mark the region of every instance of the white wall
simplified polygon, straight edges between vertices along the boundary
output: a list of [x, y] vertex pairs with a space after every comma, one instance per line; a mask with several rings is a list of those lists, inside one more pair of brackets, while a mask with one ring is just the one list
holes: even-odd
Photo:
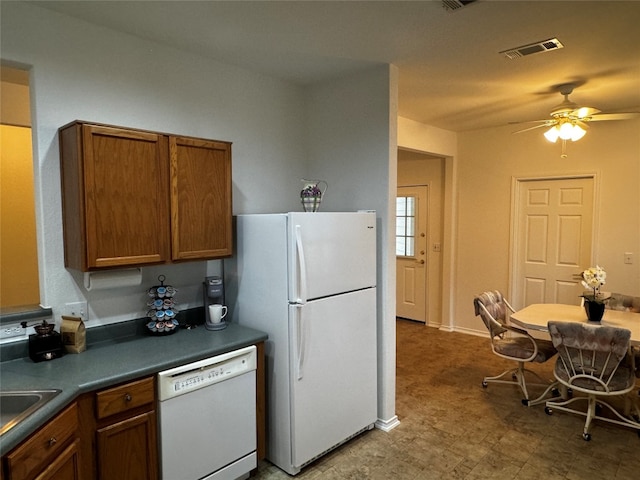
[[378, 213], [379, 236], [378, 349], [382, 356], [379, 366], [381, 415], [385, 421], [395, 417], [395, 331], [393, 297], [396, 271], [390, 267], [389, 219], [390, 191], [395, 191], [397, 73], [394, 67], [382, 66], [307, 89], [110, 30], [23, 3], [2, 2], [2, 60], [31, 70], [36, 186], [38, 193], [39, 262], [43, 305], [52, 307], [58, 319], [66, 302], [89, 301], [89, 327], [145, 316], [146, 289], [155, 284], [160, 273], [179, 290], [177, 298], [180, 309], [201, 305], [201, 283], [205, 275], [220, 269], [220, 261], [143, 268], [143, 286], [133, 288], [85, 292], [81, 273], [64, 269], [57, 128], [76, 119], [229, 141], [233, 142], [233, 214], [300, 211], [301, 178], [325, 178], [330, 186], [324, 210], [375, 209]]
[[[578, 142], [567, 144], [568, 158], [560, 158], [561, 147], [545, 140], [540, 130], [513, 135], [514, 127], [508, 126], [458, 134], [459, 145], [458, 191], [459, 195], [455, 316], [457, 330], [483, 331], [482, 323], [473, 315], [472, 300], [474, 295], [488, 289], [498, 289], [509, 294], [509, 251], [511, 211], [511, 186], [513, 177], [542, 176], [589, 173], [596, 173], [598, 216], [595, 220], [596, 236], [593, 262], [605, 267], [608, 275], [605, 290], [640, 296], [640, 120], [593, 122], [586, 136]], [[630, 265], [623, 263], [624, 252], [634, 252], [634, 263]]]
[[76, 119], [224, 140], [233, 142], [234, 213], [297, 210], [298, 180], [305, 168], [304, 94], [301, 89], [286, 83], [155, 44], [22, 3], [2, 2], [2, 59], [31, 68], [32, 107], [35, 142], [34, 149], [38, 212], [39, 246], [42, 303], [53, 308], [58, 317], [65, 303], [87, 299], [89, 303], [89, 326], [142, 317], [145, 312], [143, 289], [156, 283], [160, 272], [180, 291], [178, 299], [183, 309], [201, 303], [200, 284], [206, 273], [206, 262], [143, 268], [143, 286], [137, 289], [85, 292], [82, 286], [82, 275], [64, 268], [57, 128]]
[[403, 149], [430, 154], [444, 159], [444, 171], [442, 195], [442, 230], [441, 234], [442, 242], [440, 257], [442, 271], [441, 284], [441, 318], [440, 325], [442, 329], [453, 330], [455, 323], [455, 305], [456, 287], [455, 268], [457, 256], [456, 250], [457, 222], [457, 194], [458, 142], [456, 133], [427, 125], [399, 116], [398, 121], [398, 147]]
[[[485, 329], [473, 314], [472, 302], [473, 296], [487, 289], [499, 289], [509, 295], [509, 250], [511, 211], [511, 186], [513, 177], [546, 176], [595, 173], [597, 178], [598, 217], [596, 221], [597, 234], [593, 262], [605, 267], [608, 274], [606, 290], [640, 296], [640, 120], [602, 122], [594, 123], [583, 140], [567, 145], [568, 158], [560, 158], [561, 146], [548, 143], [540, 132], [535, 131], [514, 135], [512, 125], [455, 134], [409, 120], [399, 118], [398, 146], [445, 157], [445, 172], [442, 293], [443, 303], [443, 328], [482, 334]], [[633, 264], [623, 264], [624, 252], [633, 252]]]
[[312, 178], [327, 180], [328, 187], [321, 211], [376, 209], [378, 233], [378, 268], [377, 275], [378, 297], [378, 338], [379, 428], [388, 429], [396, 425], [395, 404], [395, 260], [394, 243], [397, 135], [395, 127], [397, 116], [396, 98], [397, 86], [397, 70], [394, 66], [382, 65], [352, 76], [312, 87], [308, 98], [309, 128], [308, 170]]

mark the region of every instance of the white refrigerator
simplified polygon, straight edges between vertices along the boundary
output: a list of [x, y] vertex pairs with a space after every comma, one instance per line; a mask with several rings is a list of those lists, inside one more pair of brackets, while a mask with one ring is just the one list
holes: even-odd
[[377, 418], [376, 277], [376, 212], [301, 213], [237, 215], [237, 249], [234, 257], [226, 262], [226, 291], [232, 321], [264, 331], [269, 335], [266, 345], [267, 459], [291, 475], [297, 474], [305, 465], [364, 430], [372, 428]]

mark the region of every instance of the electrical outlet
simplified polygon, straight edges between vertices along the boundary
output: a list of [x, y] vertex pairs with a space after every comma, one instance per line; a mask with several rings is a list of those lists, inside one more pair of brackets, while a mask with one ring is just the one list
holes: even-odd
[[4, 339], [20, 337], [26, 337], [27, 329], [22, 327], [20, 324], [11, 324], [5, 325], [0, 326], [0, 339]]
[[76, 302], [74, 303], [67, 303], [65, 306], [65, 311], [64, 315], [69, 316], [80, 317], [85, 323], [88, 318], [88, 302]]

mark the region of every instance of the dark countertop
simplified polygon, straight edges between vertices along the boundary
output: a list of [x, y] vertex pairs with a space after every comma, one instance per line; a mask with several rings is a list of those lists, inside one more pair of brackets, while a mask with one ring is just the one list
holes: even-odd
[[62, 392], [25, 420], [0, 436], [0, 456], [7, 453], [81, 394], [145, 376], [152, 375], [160, 371], [234, 350], [266, 340], [266, 333], [236, 324], [229, 324], [227, 328], [217, 331], [210, 331], [201, 326], [191, 330], [182, 329], [168, 336], [134, 335], [113, 338], [92, 344], [88, 342], [87, 350], [79, 354], [67, 354], [55, 360], [34, 363], [28, 356], [0, 363], [0, 387], [4, 391], [60, 388]]

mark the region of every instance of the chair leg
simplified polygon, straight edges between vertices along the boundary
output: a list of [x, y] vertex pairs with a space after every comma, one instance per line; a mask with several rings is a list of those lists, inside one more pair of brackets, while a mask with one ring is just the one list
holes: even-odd
[[[558, 389], [559, 382], [550, 382], [545, 380], [535, 371], [527, 369], [523, 365], [522, 372], [522, 378], [523, 392], [525, 393], [525, 397], [522, 402], [526, 406], [533, 406], [544, 402], [549, 393]], [[546, 387], [543, 393], [535, 399], [529, 400], [528, 394], [524, 378], [525, 373], [528, 373], [536, 377], [541, 383], [528, 383], [529, 386]], [[554, 391], [553, 397], [557, 396]]]
[[[545, 411], [548, 415], [552, 414], [554, 410], [558, 410], [583, 416], [585, 417], [585, 422], [583, 430], [583, 439], [587, 441], [591, 440], [591, 435], [590, 430], [594, 419], [632, 428], [638, 430], [640, 436], [640, 422], [631, 418], [622, 415], [612, 406], [606, 402], [597, 399], [595, 395], [589, 395], [586, 397], [576, 397], [563, 401], [546, 401]], [[576, 410], [568, 406], [580, 400], [587, 400], [587, 411]], [[597, 407], [605, 407], [619, 419], [605, 417], [597, 413]]]
[[508, 369], [499, 375], [491, 377], [485, 377], [483, 380], [483, 387], [486, 388], [488, 383], [493, 383], [512, 384], [517, 382], [510, 380], [511, 381], [503, 380], [499, 380], [509, 374], [513, 377], [517, 375], [517, 369]]
[[[550, 392], [555, 388], [557, 388], [557, 382], [551, 383], [529, 383], [529, 386], [535, 386], [546, 387], [546, 389], [542, 395], [533, 400], [529, 400], [529, 396], [525, 374], [528, 373], [533, 375], [542, 382], [545, 382], [540, 375], [533, 371], [525, 368], [525, 362], [518, 362], [518, 367], [515, 369], [509, 369], [497, 376], [489, 377], [484, 377], [482, 385], [486, 388], [489, 383], [515, 384], [518, 385], [522, 392], [524, 397], [522, 400], [523, 405], [528, 406], [536, 405], [542, 403]], [[513, 380], [500, 380], [510, 374], [513, 378]]]
[[[537, 405], [541, 403], [545, 403], [550, 392], [553, 392], [554, 390], [558, 390], [559, 382], [550, 383], [543, 393], [535, 399], [531, 400], [526, 399], [522, 401], [524, 405], [529, 407]], [[558, 395], [557, 393], [552, 394], [554, 397]]]
[[588, 404], [585, 423], [583, 430], [583, 439], [589, 441], [591, 437], [590, 431], [592, 420], [597, 417], [596, 410], [596, 400], [594, 396], [589, 395], [587, 400]]

